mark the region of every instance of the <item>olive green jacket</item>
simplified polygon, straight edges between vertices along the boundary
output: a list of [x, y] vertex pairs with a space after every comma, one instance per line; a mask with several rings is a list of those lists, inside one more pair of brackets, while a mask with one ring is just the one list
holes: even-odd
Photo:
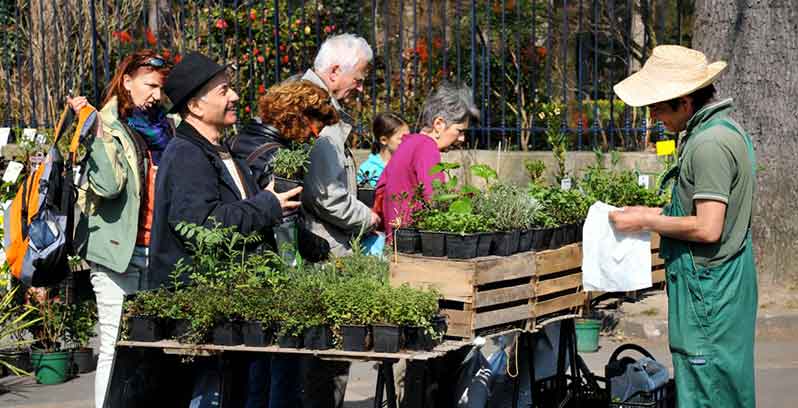
[[87, 168], [85, 181], [81, 183], [78, 205], [83, 213], [80, 220], [76, 234], [86, 240], [82, 253], [86, 260], [102, 265], [118, 273], [125, 272], [131, 259], [137, 238], [143, 181], [141, 172], [138, 165], [138, 153], [131, 135], [118, 118], [117, 99], [113, 98], [100, 111], [102, 130], [90, 143], [86, 164]]

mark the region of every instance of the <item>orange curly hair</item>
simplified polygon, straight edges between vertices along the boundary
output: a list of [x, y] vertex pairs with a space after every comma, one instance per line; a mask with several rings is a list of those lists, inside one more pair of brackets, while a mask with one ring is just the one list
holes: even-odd
[[283, 82], [273, 86], [263, 95], [258, 100], [259, 113], [263, 123], [272, 125], [278, 130], [284, 139], [299, 142], [305, 142], [311, 135], [312, 120], [320, 121], [323, 125], [316, 130], [320, 131], [325, 126], [334, 124], [339, 121], [338, 113], [331, 103], [329, 94], [322, 88], [306, 80]]

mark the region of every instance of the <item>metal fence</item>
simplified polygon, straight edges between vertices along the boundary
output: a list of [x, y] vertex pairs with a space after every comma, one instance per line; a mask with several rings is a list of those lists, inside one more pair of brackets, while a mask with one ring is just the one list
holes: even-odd
[[237, 64], [235, 88], [241, 92], [241, 118], [255, 115], [257, 97], [270, 85], [310, 67], [319, 44], [330, 34], [355, 32], [367, 39], [376, 53], [365, 93], [347, 104], [358, 123], [354, 144], [368, 145], [371, 118], [378, 112], [391, 109], [413, 124], [426, 94], [444, 78], [465, 82], [471, 86], [483, 116], [469, 131], [468, 142], [474, 148], [547, 149], [546, 134], [564, 130], [572, 149], [641, 150], [654, 139], [666, 137], [661, 126], [648, 122], [645, 110], [628, 108], [612, 94], [612, 85], [639, 67], [656, 43], [689, 44], [693, 2], [652, 0], [499, 0], [271, 0], [265, 1], [205, 0], [0, 0], [0, 123], [13, 128], [51, 127], [68, 93], [87, 95], [97, 105], [118, 59], [137, 48], [155, 48], [174, 60], [189, 50], [200, 50], [225, 62]]

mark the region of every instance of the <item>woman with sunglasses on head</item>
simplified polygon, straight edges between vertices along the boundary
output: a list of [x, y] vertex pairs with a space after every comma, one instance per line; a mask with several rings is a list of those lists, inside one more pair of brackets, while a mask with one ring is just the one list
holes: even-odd
[[[95, 380], [95, 406], [99, 408], [103, 406], [113, 360], [124, 296], [143, 289], [140, 282], [146, 282], [148, 251], [151, 230], [155, 175], [162, 154], [174, 132], [174, 125], [166, 115], [162, 105], [162, 87], [172, 65], [166, 59], [150, 50], [141, 50], [127, 56], [120, 62], [114, 75], [107, 87], [99, 115], [102, 123], [102, 132], [89, 144], [87, 164], [87, 188], [79, 194], [85, 194], [86, 205], [83, 218], [78, 226], [77, 234], [87, 234], [82, 254], [91, 266], [91, 280], [96, 296], [99, 320], [100, 347]], [[76, 113], [88, 103], [85, 97], [77, 97], [66, 100]]]

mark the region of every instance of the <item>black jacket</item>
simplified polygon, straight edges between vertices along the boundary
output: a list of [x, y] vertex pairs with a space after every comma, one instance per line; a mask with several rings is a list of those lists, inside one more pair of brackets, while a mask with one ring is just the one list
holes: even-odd
[[[255, 119], [248, 123], [230, 143], [230, 149], [232, 154], [238, 159], [247, 163], [255, 178], [259, 186], [264, 188], [268, 185], [272, 178], [273, 170], [272, 160], [277, 151], [281, 148], [290, 148], [289, 143], [282, 138], [278, 130], [269, 125], [265, 125]], [[274, 143], [280, 145], [276, 148], [260, 154], [256, 153], [252, 160], [246, 161], [257, 149], [268, 143]]]
[[183, 240], [174, 229], [181, 221], [201, 225], [208, 225], [210, 217], [224, 226], [236, 226], [239, 232], [246, 234], [260, 232], [273, 242], [271, 227], [280, 221], [282, 213], [279, 201], [275, 195], [259, 188], [248, 166], [242, 160], [234, 159], [239, 169], [248, 198], [243, 200], [232, 177], [227, 170], [216, 148], [187, 123], [183, 122], [177, 127], [175, 137], [171, 140], [163, 154], [157, 174], [150, 255], [149, 287], [153, 288], [168, 282], [170, 273], [179, 259], [186, 258], [185, 262], [192, 260]]

